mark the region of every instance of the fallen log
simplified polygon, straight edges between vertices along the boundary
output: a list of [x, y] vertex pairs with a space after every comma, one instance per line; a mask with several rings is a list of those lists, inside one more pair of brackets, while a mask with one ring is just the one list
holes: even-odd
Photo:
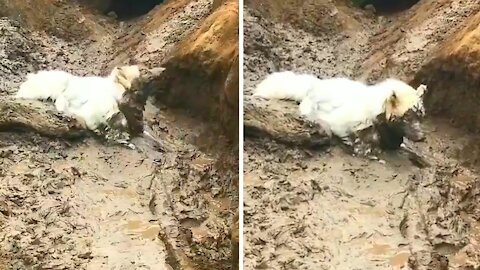
[[259, 98], [246, 98], [244, 104], [244, 130], [245, 136], [258, 137], [267, 137], [284, 144], [299, 146], [310, 147], [324, 146], [330, 144], [330, 138], [326, 131], [322, 129], [319, 124], [309, 121], [300, 116], [298, 112], [298, 107], [295, 103], [291, 102], [278, 101], [272, 102]]
[[10, 96], [0, 97], [0, 131], [17, 130], [19, 129], [24, 130], [33, 131], [45, 136], [73, 138], [87, 135], [88, 131], [82, 128], [80, 123], [77, 120], [62, 114], [56, 111], [52, 104], [38, 101], [17, 99]]

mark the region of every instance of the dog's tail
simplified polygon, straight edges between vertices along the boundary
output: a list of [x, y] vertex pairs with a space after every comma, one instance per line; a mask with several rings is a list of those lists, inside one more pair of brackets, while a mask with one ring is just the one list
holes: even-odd
[[74, 75], [67, 72], [56, 70], [52, 70], [48, 71], [40, 71], [36, 73], [29, 73], [27, 76], [26, 81], [21, 84], [19, 90], [16, 94], [16, 98], [29, 99], [45, 100], [49, 99], [52, 100], [56, 100], [60, 94], [64, 92], [68, 85], [69, 81]]
[[276, 72], [269, 75], [261, 82], [257, 86], [253, 95], [268, 99], [283, 99], [301, 102], [307, 94], [308, 91], [313, 88], [314, 84], [321, 80], [314, 75], [304, 74], [296, 74], [290, 71], [285, 71], [281, 72]]

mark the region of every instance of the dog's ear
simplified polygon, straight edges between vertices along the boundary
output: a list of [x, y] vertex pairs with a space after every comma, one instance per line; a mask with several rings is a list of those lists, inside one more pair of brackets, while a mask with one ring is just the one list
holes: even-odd
[[140, 77], [140, 70], [139, 66], [135, 65], [130, 65], [132, 66], [122, 66], [118, 68], [117, 82], [123, 85], [125, 89], [130, 89], [134, 80]]
[[386, 100], [385, 105], [385, 110], [386, 120], [389, 121], [393, 121], [396, 115], [396, 111], [398, 106], [398, 98], [395, 93], [391, 93], [393, 94]]
[[117, 83], [121, 85], [127, 90], [131, 88], [131, 83], [129, 79], [128, 79], [124, 70], [123, 67], [115, 67], [110, 74], [109, 77], [115, 83]]
[[427, 91], [427, 85], [421, 84], [420, 84], [416, 90], [417, 90], [417, 94], [421, 97], [424, 96], [424, 95]]
[[119, 72], [119, 67], [115, 66], [109, 75], [109, 78], [114, 79], [115, 79], [116, 75], [117, 76]]
[[123, 76], [125, 78], [131, 82], [137, 78], [140, 77], [140, 67], [137, 65], [131, 65], [129, 66], [123, 66], [119, 68], [120, 72]]

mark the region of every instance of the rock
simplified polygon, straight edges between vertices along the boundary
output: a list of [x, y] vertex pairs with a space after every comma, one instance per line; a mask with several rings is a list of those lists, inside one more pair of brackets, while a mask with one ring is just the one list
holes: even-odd
[[365, 6], [364, 9], [371, 12], [371, 13], [375, 14], [376, 12], [375, 6], [371, 4], [369, 4]]
[[116, 19], [118, 18], [118, 15], [113, 11], [111, 11], [107, 13], [108, 16], [113, 18]]
[[[0, 15], [8, 17], [21, 23], [25, 27], [31, 30], [44, 32], [66, 40], [84, 40], [94, 33], [103, 28], [90, 17], [83, 15], [89, 11], [82, 13], [78, 12], [79, 8], [78, 4], [66, 3], [69, 1], [47, 0], [32, 1], [22, 0], [16, 1], [2, 1], [0, 4]], [[77, 22], [82, 21], [82, 23]]]

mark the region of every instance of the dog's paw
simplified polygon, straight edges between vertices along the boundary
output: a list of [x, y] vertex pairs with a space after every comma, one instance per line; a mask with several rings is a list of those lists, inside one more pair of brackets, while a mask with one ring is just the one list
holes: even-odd
[[121, 145], [125, 146], [130, 149], [132, 150], [136, 150], [137, 148], [134, 144], [124, 140], [118, 140], [115, 142]]

